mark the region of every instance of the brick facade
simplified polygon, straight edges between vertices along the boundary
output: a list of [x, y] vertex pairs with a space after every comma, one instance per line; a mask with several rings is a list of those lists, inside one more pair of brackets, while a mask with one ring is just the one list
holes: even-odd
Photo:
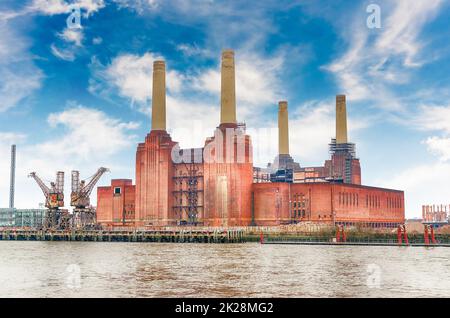
[[315, 222], [358, 223], [371, 223], [381, 225], [403, 223], [405, 218], [404, 201], [404, 193], [401, 191], [350, 184], [340, 184], [323, 182], [319, 183], [265, 183], [253, 184], [253, 208], [254, 218], [257, 225], [274, 225], [305, 221]]
[[115, 179], [111, 181], [111, 186], [97, 187], [97, 222], [105, 226], [135, 226], [135, 187], [132, 183], [132, 180], [126, 179]]

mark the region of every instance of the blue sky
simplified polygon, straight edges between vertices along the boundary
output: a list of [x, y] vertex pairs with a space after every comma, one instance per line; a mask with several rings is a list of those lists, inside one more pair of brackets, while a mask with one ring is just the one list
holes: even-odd
[[[334, 95], [347, 94], [350, 139], [357, 144], [357, 154], [361, 160], [363, 184], [406, 190], [407, 217], [420, 216], [422, 204], [450, 204], [450, 53], [449, 2], [441, 0], [357, 1], [311, 1], [125, 0], [34, 0], [24, 1], [2, 0], [0, 6], [0, 206], [6, 206], [8, 201], [9, 147], [12, 142], [18, 144], [17, 207], [32, 207], [43, 201], [38, 188], [26, 175], [35, 170], [47, 180], [52, 180], [57, 169], [66, 171], [68, 188], [70, 170], [77, 169], [87, 178], [100, 166], [108, 166], [112, 172], [100, 181], [108, 185], [110, 178], [123, 177], [134, 178], [135, 145], [142, 140], [150, 128], [151, 76], [153, 59], [164, 58], [167, 64], [167, 87], [168, 126], [173, 137], [182, 147], [201, 146], [207, 136], [211, 135], [219, 120], [220, 53], [223, 48], [232, 48], [236, 51], [238, 118], [245, 122], [253, 139], [256, 164], [261, 166], [272, 160], [276, 153], [277, 101], [289, 100], [291, 153], [302, 166], [321, 165], [328, 156], [327, 144], [334, 133]], [[381, 29], [369, 29], [366, 24], [368, 14], [365, 9], [371, 2], [381, 7]], [[69, 29], [66, 21], [74, 4], [81, 10], [81, 29]]]

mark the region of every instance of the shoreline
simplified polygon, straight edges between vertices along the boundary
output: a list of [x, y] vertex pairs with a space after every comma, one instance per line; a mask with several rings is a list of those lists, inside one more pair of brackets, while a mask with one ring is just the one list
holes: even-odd
[[305, 233], [299, 232], [264, 232], [237, 230], [226, 230], [222, 229], [210, 230], [188, 230], [184, 229], [170, 230], [111, 231], [97, 230], [52, 231], [11, 229], [9, 230], [0, 230], [0, 241], [57, 241], [90, 242], [132, 242], [155, 243], [196, 243], [211, 244], [248, 243], [252, 242], [261, 244], [296, 245], [361, 246], [406, 246], [429, 247], [450, 247], [450, 234], [436, 234], [436, 243], [425, 242], [423, 235], [415, 233], [408, 235], [408, 244], [399, 244], [396, 233], [348, 232], [345, 240], [337, 242], [335, 232], [309, 232]]

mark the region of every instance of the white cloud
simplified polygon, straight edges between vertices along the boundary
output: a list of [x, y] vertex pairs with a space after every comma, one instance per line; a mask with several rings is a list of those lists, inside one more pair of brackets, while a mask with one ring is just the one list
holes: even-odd
[[56, 34], [61, 40], [58, 46], [53, 42], [50, 47], [52, 54], [60, 59], [71, 62], [75, 60], [77, 52], [81, 49], [83, 45], [82, 43], [84, 36], [83, 32], [81, 28], [73, 29], [65, 28], [63, 32]]
[[393, 55], [399, 55], [403, 57], [403, 64], [407, 67], [412, 67], [421, 66], [425, 61], [417, 61], [416, 58], [424, 44], [419, 40], [419, 35], [422, 28], [429, 20], [433, 19], [439, 7], [443, 4], [443, 0], [419, 1], [413, 1], [403, 0], [397, 2], [393, 12], [386, 20], [386, 30], [378, 39], [375, 45], [380, 52], [392, 52]]
[[406, 122], [406, 124], [411, 125], [420, 130], [438, 133], [440, 133], [440, 136], [430, 136], [422, 142], [427, 146], [428, 151], [439, 158], [442, 161], [450, 161], [450, 106], [421, 106], [418, 111], [412, 119]]
[[421, 106], [415, 118], [411, 121], [417, 128], [424, 130], [431, 131], [442, 131], [445, 133], [450, 135], [450, 106]]
[[145, 11], [148, 10], [153, 10], [158, 8], [159, 4], [159, 0], [113, 0], [113, 2], [117, 4], [119, 8], [125, 8], [132, 9], [141, 14]]
[[428, 151], [438, 156], [441, 161], [449, 161], [450, 159], [450, 137], [440, 137], [434, 136], [426, 139], [424, 142], [427, 146], [428, 147]]
[[[263, 57], [255, 54], [247, 53], [241, 54], [236, 50], [235, 60], [236, 66], [236, 95], [237, 101], [240, 106], [238, 112], [247, 109], [242, 115], [251, 115], [257, 106], [262, 113], [261, 107], [265, 107], [276, 104], [282, 95], [279, 80], [279, 76], [284, 63], [284, 57], [280, 55], [273, 57]], [[220, 97], [220, 84], [221, 78], [220, 67], [206, 70], [194, 79], [194, 87], [199, 90], [212, 93]]]
[[[420, 38], [420, 34], [424, 26], [433, 19], [443, 2], [442, 0], [418, 1], [398, 0], [393, 4], [386, 1], [380, 2], [382, 18], [382, 29], [371, 32], [364, 24], [366, 19], [361, 19], [361, 15], [365, 13], [364, 8], [359, 8], [353, 23], [351, 23], [350, 32], [344, 31], [342, 37], [349, 42], [349, 48], [344, 54], [324, 68], [336, 75], [338, 84], [350, 100], [371, 100], [376, 101], [378, 106], [390, 110], [401, 110], [402, 106], [389, 86], [393, 84], [400, 84], [409, 82], [411, 70], [427, 62], [421, 55], [424, 44]], [[340, 28], [345, 31], [349, 28]]]
[[65, 28], [62, 33], [58, 34], [60, 38], [70, 43], [74, 43], [77, 46], [82, 46], [83, 37], [84, 37], [83, 33], [82, 33], [81, 29], [73, 29]]
[[421, 206], [427, 204], [447, 204], [447, 201], [450, 196], [450, 188], [447, 183], [450, 178], [450, 106], [421, 106], [416, 114], [404, 123], [410, 127], [427, 132], [440, 133], [440, 136], [428, 136], [422, 143], [426, 145], [427, 149], [432, 155], [436, 156], [437, 160], [429, 159], [426, 163], [422, 163], [410, 168], [405, 169], [394, 175], [379, 181], [387, 187], [392, 187], [405, 190], [406, 212], [408, 217], [421, 217]]
[[134, 136], [128, 136], [124, 132], [138, 128], [138, 124], [133, 122], [125, 123], [109, 117], [104, 113], [98, 110], [72, 105], [72, 107], [62, 112], [50, 114], [48, 118], [48, 123], [51, 128], [56, 128], [59, 126], [63, 126], [67, 132], [65, 136], [56, 140], [50, 140], [37, 146], [38, 152], [47, 153], [51, 156], [52, 150], [60, 150], [54, 152], [55, 156], [59, 156], [62, 151], [66, 156], [80, 159], [87, 160], [101, 156], [109, 156], [132, 144]]
[[0, 47], [0, 112], [5, 111], [19, 104], [41, 87], [42, 81], [44, 76], [41, 70], [35, 66], [32, 55], [28, 51], [30, 44], [30, 40], [19, 33], [8, 23], [0, 23], [0, 32], [1, 36]]
[[0, 12], [0, 19], [5, 21], [29, 14], [57, 15], [64, 14], [70, 14], [75, 7], [79, 8], [84, 18], [87, 18], [91, 15], [97, 12], [101, 9], [105, 7], [105, 0], [73, 0], [69, 1], [63, 0], [32, 0], [30, 4], [26, 6], [21, 10], [13, 11]]
[[[66, 207], [69, 203], [70, 193], [69, 173], [74, 169], [79, 170], [84, 178], [88, 177], [101, 166], [111, 167], [112, 173], [123, 172], [123, 166], [116, 155], [124, 150], [131, 151], [137, 143], [137, 137], [132, 133], [139, 125], [133, 122], [124, 122], [109, 116], [102, 111], [72, 104], [66, 110], [48, 115], [48, 126], [47, 130], [54, 133], [52, 137], [44, 142], [35, 144], [28, 143], [23, 135], [11, 133], [0, 133], [0, 149], [3, 154], [8, 154], [11, 143], [17, 143], [17, 177], [16, 206], [24, 208], [29, 207], [37, 207], [38, 202], [43, 202], [43, 196], [38, 187], [31, 179], [27, 178], [28, 172], [35, 171], [45, 180], [54, 180], [56, 171], [60, 170], [66, 172]], [[2, 180], [9, 180], [9, 156], [0, 156], [0, 176]], [[4, 206], [8, 199], [8, 182], [1, 182], [0, 187], [0, 206]], [[95, 192], [91, 197], [95, 203]]]
[[407, 169], [389, 178], [384, 179], [381, 183], [386, 187], [397, 189], [403, 189], [405, 193], [406, 217], [421, 217], [421, 206], [427, 204], [448, 204], [448, 199], [450, 196], [450, 188], [447, 181], [450, 180], [450, 163], [435, 163], [432, 162]]
[[[153, 62], [158, 59], [163, 59], [152, 53], [146, 53], [141, 56], [130, 54], [121, 55], [117, 57], [106, 67], [102, 65], [94, 58], [91, 64], [94, 77], [91, 82], [89, 90], [94, 93], [101, 94], [112, 88], [117, 89], [120, 96], [130, 99], [134, 103], [139, 103], [141, 107], [145, 107], [152, 93], [152, 78]], [[169, 92], [178, 92], [181, 88], [183, 77], [177, 72], [169, 69], [166, 76], [167, 88]]]
[[212, 51], [211, 50], [206, 48], [202, 48], [195, 44], [191, 45], [183, 43], [184, 44], [180, 44], [176, 45], [176, 49], [184, 54], [185, 56], [190, 57], [195, 56], [208, 57], [212, 57], [213, 55]]
[[28, 12], [37, 12], [42, 13], [48, 15], [52, 15], [65, 14], [70, 13], [73, 7], [76, 6], [80, 8], [80, 10], [84, 11], [85, 16], [87, 17], [105, 7], [104, 0], [77, 0], [69, 2], [62, 0], [34, 0], [30, 6], [27, 9]]
[[75, 53], [70, 49], [60, 49], [55, 46], [55, 44], [52, 44], [50, 47], [52, 54], [60, 59], [67, 61], [74, 61], [75, 59]]

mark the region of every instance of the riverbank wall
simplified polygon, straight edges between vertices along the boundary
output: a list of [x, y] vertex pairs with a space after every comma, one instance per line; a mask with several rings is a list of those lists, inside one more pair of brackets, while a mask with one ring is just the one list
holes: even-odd
[[[344, 234], [337, 237], [336, 229], [331, 227], [310, 228], [308, 230], [290, 227], [244, 227], [231, 229], [215, 228], [179, 228], [147, 229], [143, 230], [133, 229], [112, 230], [72, 231], [42, 231], [30, 229], [0, 229], [0, 240], [7, 241], [67, 241], [90, 242], [148, 242], [171, 243], [243, 243], [248, 242], [271, 243], [326, 244], [395, 245], [399, 244], [396, 230], [382, 231], [363, 229], [347, 229]], [[419, 233], [408, 233], [406, 242], [403, 236], [401, 245], [434, 245], [431, 241], [425, 239], [424, 235]], [[435, 244], [450, 245], [450, 234], [435, 234]]]

